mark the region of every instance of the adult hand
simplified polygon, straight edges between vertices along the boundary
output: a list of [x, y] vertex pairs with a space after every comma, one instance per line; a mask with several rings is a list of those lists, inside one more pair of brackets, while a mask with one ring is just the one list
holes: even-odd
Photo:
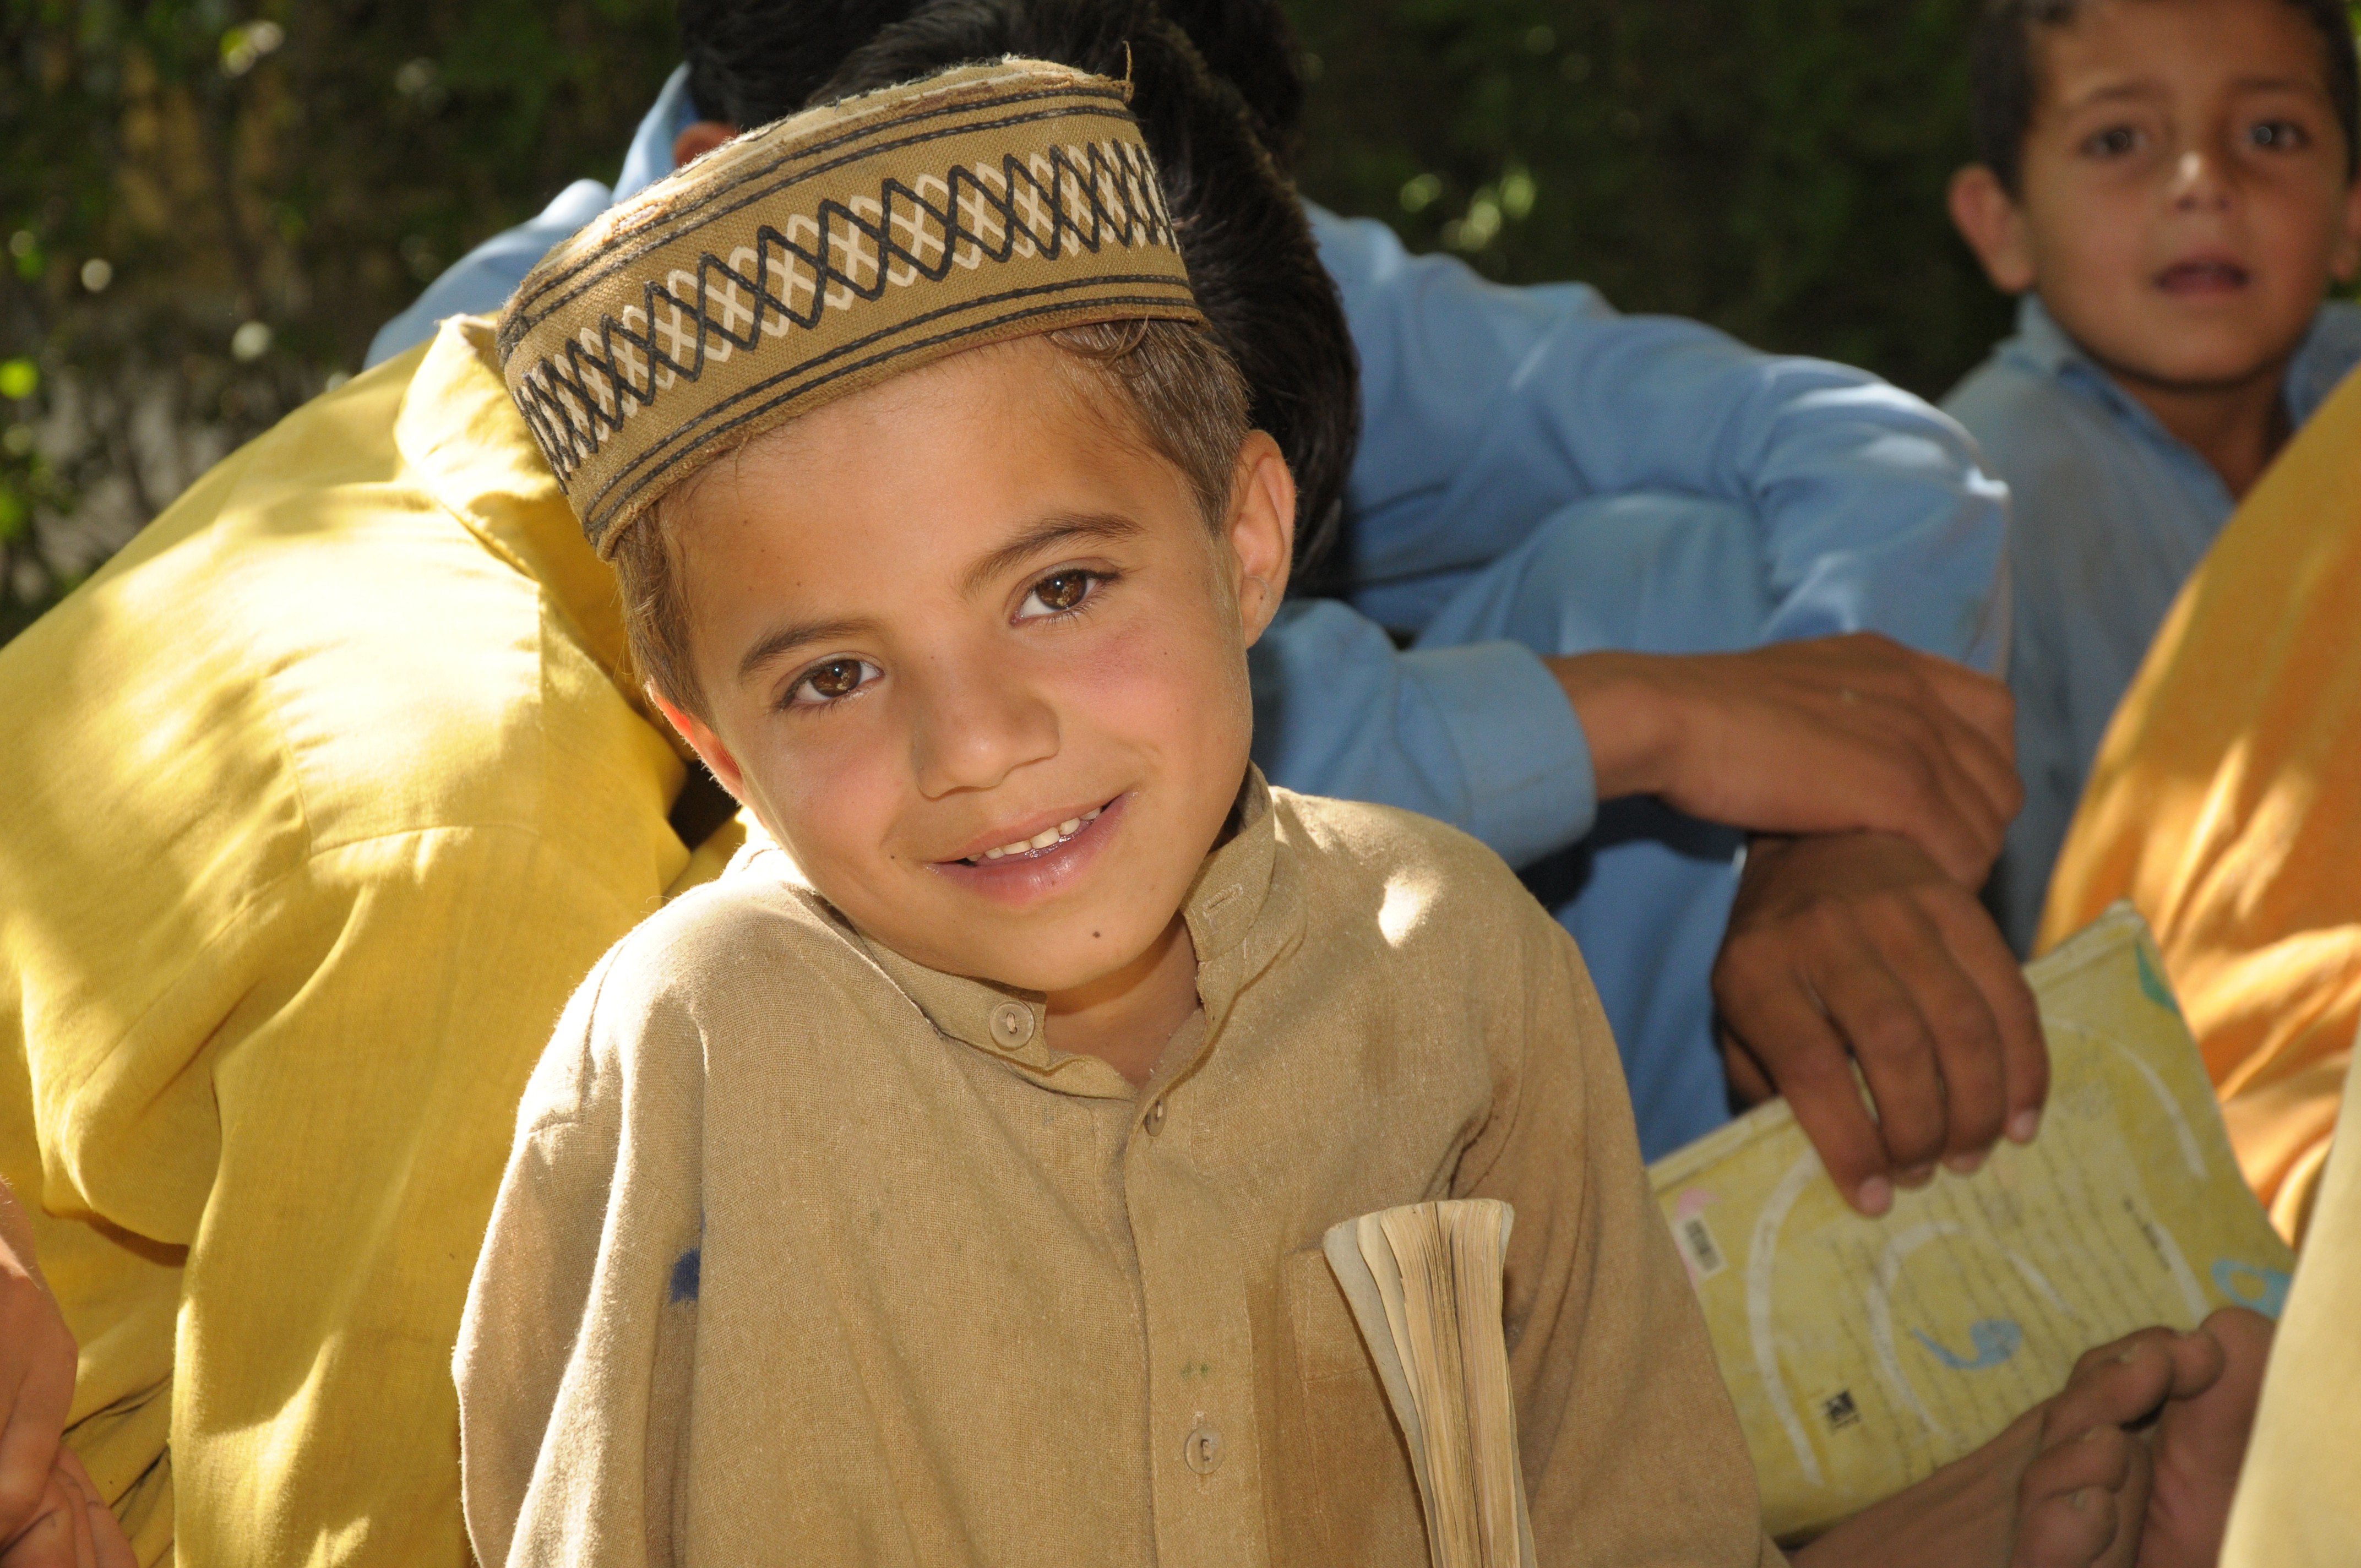
[[[2036, 1005], [2009, 949], [1972, 894], [1945, 874], [1912, 841], [1889, 833], [1851, 833], [1800, 839], [1759, 839], [1752, 844], [1712, 980], [1726, 1067], [1734, 1093], [1749, 1102], [1784, 1093], [1840, 1191], [1863, 1213], [1879, 1214], [1891, 1206], [1894, 1183], [1923, 1184], [1938, 1158], [1960, 1171], [1973, 1170], [1999, 1135], [2029, 1142], [2048, 1088], [2048, 1056]], [[1865, 1107], [1852, 1069], [1857, 1062], [1875, 1106], [1875, 1120]]]
[[1797, 834], [1872, 829], [1907, 836], [1961, 886], [1980, 886], [2024, 797], [2014, 762], [2014, 705], [2005, 685], [1953, 662], [1914, 652], [1874, 633], [1773, 644], [1741, 653], [1671, 656], [1605, 652], [1545, 659], [1580, 717], [1592, 753], [1599, 799], [1651, 794], [1694, 817], [1754, 831]]
[[35, 1259], [30, 1226], [5, 1182], [0, 1182], [0, 1542], [13, 1539], [32, 1520], [49, 1488], [62, 1427], [71, 1404], [78, 1350]]
[[31, 1521], [0, 1548], [0, 1568], [136, 1568], [137, 1559], [117, 1519], [102, 1500], [76, 1454], [60, 1446]]

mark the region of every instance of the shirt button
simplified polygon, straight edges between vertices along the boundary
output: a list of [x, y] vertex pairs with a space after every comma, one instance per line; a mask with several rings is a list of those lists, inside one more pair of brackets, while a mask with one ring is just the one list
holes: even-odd
[[1159, 1097], [1149, 1108], [1144, 1120], [1145, 1130], [1151, 1136], [1160, 1134], [1166, 1119], [1166, 1105], [1163, 1098]]
[[1216, 1428], [1202, 1420], [1191, 1431], [1185, 1441], [1184, 1454], [1187, 1464], [1195, 1473], [1201, 1475], [1210, 1475], [1219, 1465], [1223, 1443], [1222, 1436]]
[[1015, 1003], [1005, 1003], [997, 1007], [992, 1015], [991, 1027], [994, 1038], [1003, 1047], [1011, 1048], [1023, 1045], [1031, 1037], [1034, 1026], [1032, 1015], [1028, 1008]]

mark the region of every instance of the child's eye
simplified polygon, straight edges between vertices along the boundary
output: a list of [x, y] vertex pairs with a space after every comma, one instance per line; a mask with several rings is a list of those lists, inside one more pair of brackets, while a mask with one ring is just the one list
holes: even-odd
[[2251, 143], [2257, 147], [2272, 150], [2298, 150], [2309, 145], [2310, 138], [2303, 127], [2292, 122], [2279, 120], [2260, 122], [2250, 127], [2247, 134]]
[[1077, 609], [1093, 596], [1106, 575], [1069, 567], [1038, 580], [1018, 609], [1017, 619], [1024, 620], [1064, 614]]
[[851, 695], [883, 674], [876, 667], [860, 659], [843, 657], [827, 660], [807, 671], [794, 685], [788, 697], [788, 706], [827, 706]]
[[2125, 156], [2137, 149], [2143, 140], [2142, 134], [2136, 127], [2129, 126], [2115, 126], [2098, 131], [2085, 139], [2082, 150], [2095, 158], [2111, 159]]

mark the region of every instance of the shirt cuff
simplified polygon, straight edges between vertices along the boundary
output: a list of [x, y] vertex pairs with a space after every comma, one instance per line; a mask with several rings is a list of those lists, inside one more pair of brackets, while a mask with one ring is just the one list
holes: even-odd
[[1400, 656], [1402, 681], [1427, 702], [1455, 752], [1466, 788], [1466, 829], [1515, 866], [1522, 867], [1579, 841], [1592, 830], [1597, 806], [1595, 769], [1587, 738], [1565, 692], [1537, 654], [1521, 643], [1500, 641], [1412, 651]]

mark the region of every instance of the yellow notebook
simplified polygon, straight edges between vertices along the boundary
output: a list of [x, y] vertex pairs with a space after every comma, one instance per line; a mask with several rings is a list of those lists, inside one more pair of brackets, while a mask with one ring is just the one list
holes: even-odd
[[2217, 1306], [2246, 1305], [2276, 1317], [2293, 1260], [2238, 1171], [2201, 1057], [2165, 981], [2153, 938], [2131, 906], [2120, 904], [2027, 970], [2048, 1037], [2053, 1081], [2039, 1136], [2026, 1147], [2004, 1143], [1972, 1178], [1946, 1172], [1872, 1222], [1846, 1206], [1783, 1102], [1772, 1102], [1650, 1168], [1653, 1188], [1696, 1288], [1758, 1471], [1768, 1529], [1782, 1539], [1816, 1531], [1984, 1443], [2018, 1414], [2058, 1390], [2082, 1351], [2149, 1323], [2192, 1327]]

